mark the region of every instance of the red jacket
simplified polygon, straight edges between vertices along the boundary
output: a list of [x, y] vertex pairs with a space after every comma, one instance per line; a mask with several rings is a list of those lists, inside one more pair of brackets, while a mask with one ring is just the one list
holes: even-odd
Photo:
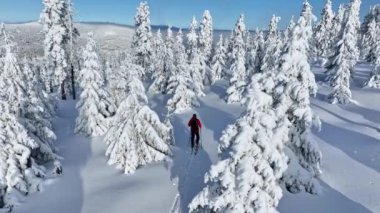
[[[202, 128], [202, 125], [199, 119], [193, 117], [193, 118], [190, 119], [188, 123], [189, 128], [190, 127], [192, 127], [191, 124], [191, 122], [194, 120], [192, 119], [196, 119], [197, 126], [200, 128]], [[198, 129], [194, 129], [194, 130], [192, 128], [192, 132], [193, 131], [198, 131]]]

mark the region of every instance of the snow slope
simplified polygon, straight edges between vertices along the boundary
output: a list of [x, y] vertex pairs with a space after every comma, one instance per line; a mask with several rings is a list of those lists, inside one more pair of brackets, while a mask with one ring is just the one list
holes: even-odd
[[[153, 213], [187, 212], [187, 206], [193, 196], [203, 188], [203, 177], [213, 163], [217, 162], [217, 141], [225, 127], [239, 117], [242, 110], [238, 105], [228, 105], [223, 101], [227, 84], [219, 82], [207, 90], [206, 97], [201, 99], [201, 106], [195, 110], [203, 122], [203, 148], [193, 159], [189, 153], [187, 122], [193, 112], [189, 112], [171, 117], [177, 146], [173, 148], [174, 157], [170, 160], [141, 168], [133, 175], [124, 175], [106, 163], [105, 152], [106, 147], [101, 138], [88, 139], [73, 134], [74, 121], [77, 114], [72, 101], [61, 102], [55, 126], [59, 140], [60, 155], [64, 157], [64, 176], [46, 182], [43, 192], [32, 195], [19, 206], [13, 212], [50, 213], [48, 212], [67, 213], [84, 212], [88, 213], [103, 212]], [[318, 141], [323, 153], [322, 167], [324, 172], [321, 178], [323, 192], [319, 197], [306, 194], [292, 194], [285, 192], [279, 207], [280, 212], [380, 212], [380, 92], [372, 89], [362, 89], [361, 86], [368, 76], [370, 68], [367, 64], [359, 64], [352, 87], [354, 99], [359, 103], [345, 106], [328, 104], [324, 99], [328, 93], [328, 87], [322, 82], [324, 75], [322, 70], [314, 69], [321, 89], [313, 102], [313, 107], [320, 116], [323, 122], [322, 131], [314, 133], [313, 137]], [[157, 96], [150, 98], [152, 108], [162, 117], [165, 113], [164, 106], [167, 97]]]

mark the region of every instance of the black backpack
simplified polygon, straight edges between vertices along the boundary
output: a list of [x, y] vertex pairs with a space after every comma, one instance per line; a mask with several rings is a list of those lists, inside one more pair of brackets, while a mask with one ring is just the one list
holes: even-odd
[[198, 132], [199, 130], [198, 124], [197, 123], [197, 119], [195, 118], [194, 117], [191, 121], [191, 131], [194, 132]]

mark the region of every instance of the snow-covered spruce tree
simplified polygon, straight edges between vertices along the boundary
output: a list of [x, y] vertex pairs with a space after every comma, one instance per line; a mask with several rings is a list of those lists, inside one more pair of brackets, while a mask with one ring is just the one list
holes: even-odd
[[128, 54], [127, 55], [123, 61], [122, 61], [120, 66], [115, 68], [113, 75], [110, 76], [110, 84], [109, 88], [111, 95], [114, 100], [116, 107], [119, 107], [121, 103], [126, 97], [128, 94], [128, 87], [127, 83], [129, 78], [128, 77], [130, 72], [139, 73], [139, 76], [143, 76], [144, 70], [140, 65], [136, 65], [134, 62], [133, 56]]
[[210, 68], [211, 62], [211, 58], [213, 43], [213, 27], [212, 18], [210, 12], [207, 10], [205, 10], [202, 19], [200, 23], [199, 40], [199, 49], [201, 56], [201, 63], [205, 63], [205, 67], [202, 74], [203, 80], [204, 85], [210, 85], [212, 80], [211, 78], [213, 77], [214, 73], [211, 72], [214, 71]]
[[[205, 176], [206, 187], [198, 194], [195, 197], [189, 205], [190, 212], [232, 212], [236, 213], [255, 212], [277, 212], [276, 208], [282, 196], [282, 191], [279, 183], [281, 178], [287, 167], [287, 159], [283, 151], [283, 141], [281, 137], [277, 137], [280, 131], [286, 130], [286, 128], [278, 128], [276, 121], [276, 114], [273, 107], [273, 98], [271, 92], [275, 84], [272, 78], [266, 74], [258, 73], [253, 76], [247, 95], [246, 113], [232, 125], [228, 126], [220, 140], [219, 153], [224, 158], [215, 164]], [[260, 81], [265, 82], [264, 85]]]
[[154, 53], [152, 57], [151, 70], [153, 82], [150, 86], [149, 91], [153, 93], [162, 93], [166, 88], [164, 84], [161, 83], [165, 80], [164, 66], [165, 60], [164, 62], [165, 56], [165, 44], [160, 30], [159, 28], [156, 34], [153, 38]]
[[87, 136], [100, 136], [106, 133], [108, 129], [106, 118], [113, 115], [115, 111], [115, 107], [109, 97], [108, 93], [105, 89], [104, 80], [104, 76], [102, 73], [102, 67], [100, 63], [95, 40], [93, 39], [93, 35], [91, 32], [88, 36], [87, 44], [83, 52], [83, 58], [84, 64], [79, 76], [81, 89], [80, 100], [77, 104], [79, 112], [76, 122], [75, 133], [81, 133]]
[[360, 4], [360, 1], [356, 0], [352, 0], [348, 6], [345, 11], [344, 19], [341, 30], [340, 34], [336, 38], [334, 42], [335, 46], [333, 54], [329, 59], [329, 63], [327, 67], [329, 75], [329, 79], [332, 90], [328, 97], [331, 103], [336, 104], [336, 103], [345, 104], [351, 102], [350, 80], [353, 73], [353, 70], [359, 57], [358, 40], [358, 12]]
[[179, 113], [192, 108], [190, 107], [195, 107], [199, 106], [198, 100], [193, 88], [192, 79], [188, 67], [187, 59], [184, 45], [183, 44], [183, 37], [181, 29], [176, 36], [176, 41], [174, 45], [174, 58], [176, 70], [176, 74], [169, 77], [168, 94], [173, 94], [173, 96], [168, 100], [167, 105], [168, 110], [169, 114], [174, 113]]
[[197, 27], [197, 22], [194, 16], [193, 18], [187, 36], [188, 43], [187, 48], [188, 48], [189, 66], [189, 72], [191, 76], [193, 85], [193, 88], [196, 95], [200, 97], [205, 96], [204, 91], [203, 93], [204, 87], [203, 76], [205, 76], [206, 69], [207, 69], [205, 61], [203, 56], [200, 51], [198, 47], [198, 36], [196, 31]]
[[201, 53], [205, 58], [206, 64], [210, 64], [212, 50], [213, 44], [213, 23], [211, 15], [209, 11], [205, 9], [201, 22], [200, 21], [199, 41], [199, 48]]
[[149, 108], [144, 87], [136, 70], [129, 70], [128, 81], [126, 82], [128, 91], [127, 95], [120, 105], [115, 116], [110, 129], [106, 135], [105, 140], [108, 146], [106, 154], [109, 158], [108, 163], [115, 166], [119, 169], [124, 171], [124, 173], [129, 174], [133, 173], [139, 167], [155, 161], [163, 160], [166, 155], [170, 154], [170, 145], [173, 139], [171, 133], [171, 129], [161, 122], [157, 114]]
[[375, 58], [375, 66], [370, 78], [365, 84], [365, 86], [379, 89], [380, 87], [380, 25], [378, 25], [376, 31], [377, 38], [374, 44], [373, 43], [374, 48]]
[[[146, 73], [149, 69], [151, 60], [152, 52], [152, 36], [150, 23], [150, 19], [149, 15], [150, 15], [148, 3], [146, 1], [142, 1], [137, 9], [137, 13], [135, 17], [135, 31], [132, 42], [132, 49], [136, 65], [142, 65]], [[144, 75], [145, 77], [145, 72]]]
[[232, 44], [233, 42], [232, 53], [232, 63], [230, 68], [229, 68], [232, 76], [229, 82], [230, 86], [227, 90], [227, 95], [226, 99], [227, 103], [234, 103], [242, 101], [242, 96], [246, 86], [247, 74], [245, 63], [245, 45], [244, 38], [246, 34], [246, 27], [244, 23], [244, 15], [240, 15], [240, 16], [235, 26], [233, 33]]
[[198, 99], [192, 87], [192, 82], [190, 77], [182, 74], [177, 74], [177, 76], [175, 76], [175, 86], [173, 86], [172, 91], [173, 96], [168, 100], [167, 105], [168, 110], [169, 114], [174, 113], [180, 113], [187, 110], [191, 109], [193, 107], [198, 107], [199, 105]]
[[28, 136], [27, 131], [18, 117], [11, 109], [11, 106], [6, 99], [1, 98], [0, 103], [0, 111], [1, 109], [0, 124], [1, 128], [0, 135], [0, 179], [2, 184], [6, 186], [6, 198], [5, 203], [13, 206], [12, 200], [12, 196], [20, 192], [25, 195], [39, 191], [39, 187], [41, 182], [41, 179], [45, 177], [45, 168], [39, 164], [39, 159], [34, 158], [34, 152], [37, 152], [41, 148], [38, 143]]
[[78, 66], [75, 66], [79, 60], [77, 57], [79, 55], [78, 52], [77, 44], [80, 34], [77, 28], [74, 27], [74, 20], [73, 18], [74, 14], [74, 10], [72, 0], [67, 0], [67, 14], [66, 21], [68, 28], [69, 33], [68, 52], [68, 56], [69, 55], [68, 59], [69, 71], [70, 69], [68, 76], [69, 74], [70, 79], [66, 85], [66, 91], [70, 91], [72, 95], [73, 99], [76, 99], [76, 90], [75, 88], [76, 78], [78, 75], [78, 73], [74, 71], [76, 70]]
[[251, 71], [249, 72], [254, 73], [261, 72], [261, 66], [263, 62], [265, 47], [265, 41], [264, 34], [262, 30], [260, 30], [256, 35], [254, 40], [255, 40], [257, 47], [254, 64], [254, 69]]
[[289, 139], [286, 144], [286, 153], [289, 158], [289, 167], [284, 175], [283, 180], [287, 189], [291, 192], [296, 193], [302, 191], [306, 191], [313, 194], [319, 193], [320, 189], [319, 184], [316, 178], [321, 172], [320, 169], [321, 153], [316, 142], [311, 139], [311, 128], [314, 126], [320, 128], [320, 123], [319, 118], [314, 113], [311, 107], [310, 99], [310, 95], [316, 95], [317, 89], [317, 85], [308, 60], [308, 56], [310, 49], [310, 45], [309, 40], [312, 35], [310, 23], [312, 14], [310, 5], [306, 0], [300, 17], [293, 29], [290, 39], [284, 48], [284, 51], [281, 57], [278, 76], [280, 76], [279, 82], [282, 84], [277, 90], [279, 94], [285, 94], [284, 98], [276, 98], [276, 106], [277, 116], [280, 121], [283, 117], [291, 123], [289, 135]]
[[70, 38], [70, 32], [68, 24], [68, 3], [64, 0], [43, 0], [44, 8], [41, 14], [40, 21], [43, 25], [44, 43], [44, 49], [45, 59], [48, 65], [47, 68], [46, 73], [42, 73], [42, 77], [45, 82], [46, 90], [49, 91], [60, 91], [62, 99], [66, 99], [66, 85], [68, 76], [68, 63], [69, 53], [67, 49]]
[[294, 16], [292, 16], [290, 21], [285, 31], [284, 32], [283, 45], [286, 46], [286, 45], [292, 36], [291, 34], [295, 25]]
[[226, 51], [225, 47], [223, 43], [224, 41], [223, 36], [221, 33], [220, 36], [218, 43], [216, 44], [214, 56], [213, 55], [211, 66], [211, 70], [212, 75], [210, 77], [210, 83], [214, 85], [215, 81], [219, 80], [225, 77], [226, 61]]
[[170, 76], [175, 76], [176, 74], [176, 70], [174, 64], [173, 46], [174, 42], [171, 27], [169, 27], [167, 31], [167, 36], [166, 36], [162, 55], [163, 53], [162, 69], [160, 73], [156, 72], [155, 72], [153, 76], [154, 78], [155, 79], [150, 88], [150, 91], [156, 93], [161, 93], [166, 94], [167, 92], [170, 88], [168, 88], [169, 84], [169, 80]]
[[42, 110], [38, 104], [37, 97], [33, 95], [34, 90], [29, 86], [36, 82], [26, 82], [31, 75], [28, 68], [22, 70], [19, 65], [16, 54], [14, 52], [15, 45], [2, 28], [2, 35], [4, 39], [2, 64], [0, 76], [0, 110], [1, 112], [0, 119], [0, 180], [3, 194], [2, 207], [7, 206], [12, 206], [14, 199], [12, 199], [13, 195], [20, 192], [26, 195], [33, 192], [39, 191], [40, 180], [45, 177], [45, 168], [41, 165], [50, 161], [58, 158], [53, 152], [49, 139], [54, 139], [54, 133], [48, 130], [48, 121], [38, 117], [42, 114], [32, 110]]
[[373, 63], [376, 59], [376, 46], [375, 44], [378, 39], [378, 37], [380, 37], [379, 33], [377, 30], [378, 26], [380, 26], [380, 21], [378, 24], [374, 18], [368, 26], [368, 29], [366, 33], [362, 35], [361, 48], [361, 54], [364, 60], [366, 60], [368, 62]]
[[57, 160], [57, 157], [55, 153], [55, 147], [53, 143], [56, 139], [56, 136], [52, 129], [52, 115], [47, 105], [49, 102], [41, 92], [42, 88], [40, 86], [42, 82], [40, 81], [38, 73], [32, 70], [32, 69], [28, 62], [24, 60], [22, 72], [25, 78], [26, 83], [26, 87], [25, 89], [27, 97], [27, 103], [22, 111], [21, 120], [28, 133], [29, 137], [35, 141], [39, 146], [39, 151], [34, 153], [35, 157], [40, 161], [46, 162], [52, 160]]
[[370, 7], [368, 14], [366, 14], [363, 20], [363, 22], [361, 26], [361, 29], [362, 33], [366, 33], [364, 32], [368, 31], [368, 25], [373, 21], [371, 20], [376, 20], [376, 22], [380, 22], [380, 4], [376, 4], [371, 6]]
[[278, 66], [280, 56], [282, 47], [281, 37], [279, 35], [277, 28], [279, 22], [281, 18], [274, 15], [273, 16], [270, 22], [268, 32], [265, 40], [263, 56], [260, 71], [263, 72], [273, 72]]
[[329, 49], [332, 36], [332, 32], [334, 14], [332, 8], [332, 4], [331, 0], [326, 0], [326, 3], [322, 11], [321, 15], [321, 19], [320, 21], [314, 29], [315, 48], [316, 50], [317, 57], [321, 57], [325, 58], [329, 56], [331, 54], [327, 51], [331, 50]]

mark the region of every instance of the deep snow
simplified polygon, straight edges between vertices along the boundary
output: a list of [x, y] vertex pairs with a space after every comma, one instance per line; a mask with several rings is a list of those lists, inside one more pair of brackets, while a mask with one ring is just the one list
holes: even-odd
[[[139, 213], [152, 212], [156, 213], [179, 212], [187, 212], [187, 206], [190, 201], [204, 186], [203, 177], [213, 163], [217, 162], [217, 142], [225, 127], [235, 121], [242, 111], [241, 107], [234, 105], [227, 105], [224, 100], [226, 85], [221, 81], [207, 90], [207, 96], [201, 99], [201, 106], [195, 109], [203, 123], [203, 149], [192, 159], [189, 153], [189, 133], [187, 127], [187, 122], [193, 112], [191, 111], [172, 117], [176, 145], [173, 149], [174, 157], [163, 162], [141, 168], [134, 175], [125, 175], [111, 166], [107, 165], [105, 154], [106, 146], [101, 138], [88, 139], [73, 133], [75, 119], [77, 115], [74, 101], [60, 102], [58, 116], [54, 123], [58, 138], [58, 145], [63, 161], [64, 174], [60, 177], [46, 181], [42, 192], [30, 196], [23, 201], [20, 206], [15, 208], [14, 212], [48, 213], [105, 212], [120, 213], [118, 212]], [[319, 142], [323, 155], [322, 167], [323, 171], [321, 179], [323, 191], [319, 197], [303, 193], [295, 195], [285, 192], [279, 207], [280, 212], [380, 212], [380, 91], [372, 89], [364, 89], [360, 87], [368, 77], [370, 68], [367, 64], [359, 64], [352, 87], [353, 97], [357, 104], [341, 105], [332, 105], [326, 102], [325, 98], [328, 93], [328, 87], [323, 81], [324, 77], [323, 70], [314, 68], [320, 88], [318, 95], [312, 102], [313, 108], [320, 116], [323, 123], [322, 132], [314, 132], [313, 137]], [[167, 97], [157, 96], [149, 98], [151, 106], [163, 118], [165, 113], [164, 106]]]

